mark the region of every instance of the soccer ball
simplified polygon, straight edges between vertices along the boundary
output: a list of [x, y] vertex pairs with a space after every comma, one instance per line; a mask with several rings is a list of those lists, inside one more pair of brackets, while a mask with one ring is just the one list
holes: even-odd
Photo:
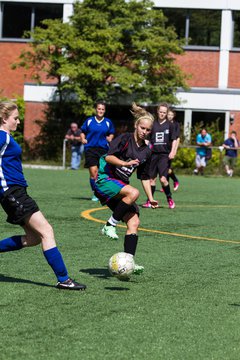
[[116, 277], [121, 280], [128, 279], [133, 272], [134, 270], [135, 264], [133, 256], [131, 254], [124, 252], [119, 252], [115, 254], [109, 259], [109, 266], [108, 264], [109, 272], [110, 272], [112, 276]]

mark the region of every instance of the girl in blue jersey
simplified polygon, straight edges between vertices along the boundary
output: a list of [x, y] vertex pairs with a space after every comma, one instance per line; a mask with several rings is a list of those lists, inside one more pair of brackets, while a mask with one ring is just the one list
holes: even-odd
[[[82, 132], [81, 137], [82, 143], [84, 144], [85, 154], [85, 167], [89, 168], [90, 180], [90, 185], [93, 192], [95, 188], [95, 182], [97, 177], [100, 157], [105, 154], [108, 150], [109, 144], [112, 140], [114, 136], [115, 130], [113, 124], [110, 119], [104, 117], [106, 109], [105, 103], [99, 101], [96, 105], [96, 115], [86, 119], [81, 128]], [[93, 195], [92, 201], [98, 201], [98, 199]]]
[[[101, 157], [98, 176], [95, 186], [95, 193], [100, 200], [103, 206], [105, 203], [113, 212], [111, 216], [102, 230], [102, 233], [111, 238], [117, 239], [116, 226], [119, 221], [125, 221], [127, 228], [124, 243], [124, 251], [134, 256], [135, 254], [138, 240], [139, 214], [139, 209], [136, 203], [135, 203], [139, 196], [139, 190], [133, 187], [129, 183], [129, 179], [135, 170], [137, 171], [137, 178], [141, 180], [144, 189], [150, 201], [153, 208], [157, 206], [157, 202], [152, 197], [149, 172], [151, 152], [145, 141], [151, 131], [153, 123], [153, 116], [144, 109], [133, 103], [132, 112], [135, 118], [135, 129], [134, 133], [129, 133], [121, 134], [111, 142], [108, 153]], [[143, 267], [138, 265], [135, 268], [135, 273], [139, 273], [143, 271]]]
[[57, 288], [61, 289], [80, 290], [84, 290], [86, 286], [73, 281], [69, 276], [65, 265], [61, 255], [56, 245], [53, 229], [39, 209], [35, 201], [26, 192], [27, 184], [22, 171], [21, 156], [22, 150], [18, 144], [11, 135], [11, 132], [16, 130], [20, 122], [18, 109], [15, 103], [9, 102], [1, 102], [0, 105], [0, 203], [7, 215], [7, 221], [12, 224], [19, 225], [23, 228], [26, 234], [9, 237], [0, 241], [0, 253], [17, 250], [27, 247], [34, 246], [41, 244], [44, 256], [54, 272], [58, 280]]

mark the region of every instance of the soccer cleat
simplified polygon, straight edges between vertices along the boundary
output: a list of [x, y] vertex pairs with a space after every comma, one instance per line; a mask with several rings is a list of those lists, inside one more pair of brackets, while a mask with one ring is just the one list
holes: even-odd
[[152, 207], [150, 201], [148, 200], [147, 199], [146, 203], [142, 204], [142, 207], [145, 208], [151, 208]]
[[63, 282], [58, 282], [56, 286], [59, 289], [76, 290], [84, 290], [86, 289], [86, 285], [78, 283], [70, 278]]
[[99, 201], [99, 200], [94, 194], [91, 200], [95, 202]]
[[177, 182], [174, 182], [174, 189], [173, 187], [174, 191], [177, 191], [179, 187], [179, 182], [175, 181]]
[[173, 199], [170, 198], [168, 199], [169, 209], [174, 209], [175, 207], [175, 201], [174, 203]]
[[133, 274], [139, 275], [139, 274], [143, 273], [144, 269], [144, 267], [140, 265], [135, 264], [134, 271], [133, 269]]
[[104, 236], [105, 235], [110, 238], [116, 240], [119, 238], [116, 232], [116, 227], [114, 226], [109, 226], [105, 225], [102, 229], [101, 232]]

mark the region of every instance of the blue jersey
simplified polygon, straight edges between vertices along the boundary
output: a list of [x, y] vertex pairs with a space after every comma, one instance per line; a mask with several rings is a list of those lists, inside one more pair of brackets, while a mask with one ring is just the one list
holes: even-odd
[[238, 153], [237, 155], [237, 150], [231, 148], [235, 148], [235, 143], [233, 139], [231, 138], [229, 138], [224, 141], [224, 144], [230, 147], [230, 149], [225, 149], [225, 155], [233, 158], [237, 157]]
[[85, 151], [89, 148], [95, 148], [99, 147], [108, 150], [109, 146], [106, 136], [116, 133], [113, 124], [110, 119], [106, 118], [104, 118], [100, 121], [97, 120], [95, 116], [91, 116], [93, 117], [88, 118], [83, 124], [81, 128], [82, 131], [85, 135], [88, 142], [85, 146]]
[[19, 185], [27, 188], [27, 183], [24, 177], [22, 167], [21, 158], [22, 150], [21, 148], [11, 135], [9, 135], [6, 131], [0, 130], [0, 198], [6, 190], [10, 187], [14, 185]]
[[[199, 143], [206, 143], [210, 142], [211, 144], [212, 139], [210, 134], [207, 133], [205, 137], [201, 137], [203, 136], [200, 134], [197, 135], [196, 142]], [[201, 156], [205, 157], [207, 152], [207, 148], [205, 147], [198, 147], [197, 149], [196, 147], [197, 154]]]

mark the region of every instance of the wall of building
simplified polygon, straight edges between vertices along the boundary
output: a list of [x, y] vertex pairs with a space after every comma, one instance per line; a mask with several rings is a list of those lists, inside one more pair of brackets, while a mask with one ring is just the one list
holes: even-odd
[[240, 88], [240, 52], [230, 52], [229, 66], [229, 70], [228, 87], [231, 88]]
[[[195, 49], [187, 47], [183, 56], [179, 56], [175, 59], [184, 72], [189, 75], [188, 83], [191, 88], [188, 93], [178, 93], [178, 97], [183, 102], [179, 104], [179, 109], [183, 109], [186, 115], [188, 111], [200, 110], [207, 111], [218, 111], [226, 113], [226, 125], [225, 129], [226, 135], [233, 127], [240, 135], [240, 103], [239, 99], [240, 93], [240, 51], [231, 51], [231, 41], [232, 37], [231, 28], [231, 9], [235, 9], [240, 10], [239, 0], [213, 0], [210, 2], [206, 0], [161, 0], [154, 0], [155, 6], [162, 8], [176, 8], [217, 9], [222, 10], [222, 24], [221, 43], [220, 48], [212, 49], [197, 47]], [[16, 70], [11, 70], [11, 64], [17, 61], [22, 50], [28, 47], [27, 43], [12, 41], [7, 42], [5, 38], [0, 44], [0, 67], [2, 76], [0, 78], [0, 96], [5, 96], [11, 98], [17, 96], [24, 96], [26, 107], [24, 136], [26, 140], [32, 143], [39, 132], [40, 128], [36, 120], [43, 119], [45, 106], [44, 103], [52, 98], [55, 89], [45, 85], [53, 82], [44, 78], [44, 86], [29, 86], [30, 81], [30, 73], [26, 74], [26, 70], [20, 68]], [[64, 4], [64, 11], [63, 20], [67, 21], [72, 12], [72, 6], [73, 0], [59, 0], [55, 2]], [[235, 114], [234, 125], [229, 125], [230, 114]], [[49, 2], [44, 0], [38, 2]]]
[[213, 88], [218, 86], [219, 59], [219, 51], [192, 51], [187, 50], [183, 56], [177, 56], [177, 62], [180, 66], [183, 71], [191, 77], [188, 81], [189, 86], [194, 87], [208, 87]]
[[24, 88], [24, 83], [27, 78], [26, 78], [24, 69], [19, 69], [15, 70], [11, 69], [11, 65], [17, 61], [23, 49], [26, 48], [26, 44], [24, 43], [4, 42], [0, 42], [0, 67], [1, 71], [0, 82], [0, 96], [3, 97], [13, 98], [17, 95], [22, 96]]
[[47, 109], [47, 105], [45, 103], [33, 102], [29, 102], [27, 103], [26, 104], [25, 112], [24, 129], [24, 138], [30, 146], [34, 143], [34, 139], [39, 135], [41, 127], [41, 122], [45, 121], [44, 111]]

